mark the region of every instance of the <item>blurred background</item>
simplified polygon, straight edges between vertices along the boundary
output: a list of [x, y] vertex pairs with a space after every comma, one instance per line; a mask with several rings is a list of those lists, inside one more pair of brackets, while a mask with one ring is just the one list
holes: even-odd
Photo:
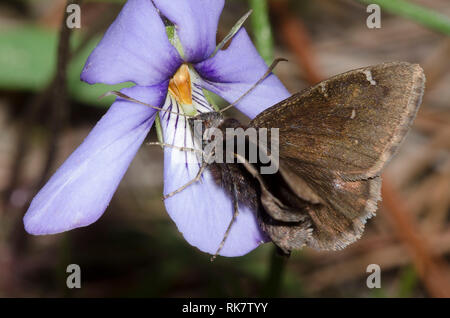
[[[34, 237], [24, 232], [22, 218], [33, 196], [71, 152], [78, 146], [113, 101], [112, 96], [98, 101], [98, 96], [113, 88], [103, 85], [90, 86], [79, 81], [79, 75], [87, 57], [126, 1], [114, 0], [81, 1], [81, 29], [60, 32], [67, 3], [63, 0], [2, 0], [0, 4], [0, 297], [244, 297], [248, 296], [303, 297], [450, 297], [450, 4], [449, 0], [381, 1], [329, 0], [301, 1], [227, 0], [219, 26], [218, 41], [224, 38], [237, 20], [251, 8], [255, 11], [245, 25], [262, 55], [269, 61], [274, 57], [286, 57], [290, 62], [280, 64], [275, 72], [293, 94], [327, 77], [356, 68], [389, 61], [406, 61], [420, 64], [425, 70], [427, 81], [424, 99], [413, 129], [396, 157], [384, 171], [383, 200], [376, 217], [369, 221], [362, 239], [341, 252], [318, 252], [307, 248], [294, 252], [288, 260], [277, 257], [271, 244], [267, 244], [240, 258], [219, 258], [211, 264], [208, 256], [186, 243], [166, 213], [162, 200], [162, 151], [159, 147], [142, 146], [103, 216], [91, 226], [52, 236]], [[77, 263], [81, 267], [82, 289], [66, 288], [66, 266]], [[379, 3], [381, 7], [381, 29], [369, 29], [365, 23], [369, 15], [366, 11], [368, 3]], [[381, 268], [381, 289], [369, 289], [366, 285], [368, 264], [378, 264]]]

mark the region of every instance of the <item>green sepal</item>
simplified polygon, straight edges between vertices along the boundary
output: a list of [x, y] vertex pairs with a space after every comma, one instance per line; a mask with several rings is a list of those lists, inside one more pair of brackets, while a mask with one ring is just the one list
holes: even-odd
[[233, 38], [236, 33], [240, 30], [242, 26], [250, 15], [251, 15], [252, 11], [253, 10], [249, 10], [244, 16], [240, 18], [237, 22], [232, 28], [226, 37], [217, 45], [215, 50], [211, 56], [210, 58], [214, 57], [217, 53], [218, 51], [222, 49], [229, 40]]

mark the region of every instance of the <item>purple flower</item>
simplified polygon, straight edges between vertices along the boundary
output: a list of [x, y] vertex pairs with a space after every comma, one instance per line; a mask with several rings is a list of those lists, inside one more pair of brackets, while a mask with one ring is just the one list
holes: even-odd
[[[91, 84], [97, 83], [116, 84], [130, 81], [137, 85], [121, 90], [125, 94], [146, 103], [179, 113], [196, 114], [213, 110], [203, 95], [203, 89], [211, 90], [231, 103], [248, 90], [267, 70], [267, 66], [258, 54], [244, 28], [235, 35], [229, 47], [211, 57], [216, 47], [216, 34], [219, 18], [224, 4], [224, 0], [129, 0], [88, 59], [80, 79]], [[152, 126], [158, 112], [148, 107], [118, 98], [82, 143], [57, 171], [34, 198], [24, 218], [25, 230], [31, 234], [38, 235], [58, 233], [93, 223], [103, 214], [128, 167]], [[213, 254], [217, 249], [233, 214], [232, 203], [223, 190], [214, 181], [210, 173], [205, 171], [202, 180], [165, 201], [166, 209], [187, 241], [201, 250]], [[240, 207], [240, 213], [221, 252], [225, 256], [239, 256], [247, 253], [259, 245], [265, 237], [260, 231], [253, 212], [244, 207]], [[171, 148], [164, 148], [164, 192], [168, 193], [180, 187], [193, 178], [200, 167], [195, 155]], [[271, 75], [256, 89], [238, 104], [237, 108], [251, 118], [268, 107], [288, 97], [289, 93], [275, 76]], [[193, 147], [193, 139], [187, 124], [186, 117], [167, 112], [160, 112], [164, 142], [175, 145]], [[161, 14], [174, 24], [181, 48], [181, 54], [169, 40]]]

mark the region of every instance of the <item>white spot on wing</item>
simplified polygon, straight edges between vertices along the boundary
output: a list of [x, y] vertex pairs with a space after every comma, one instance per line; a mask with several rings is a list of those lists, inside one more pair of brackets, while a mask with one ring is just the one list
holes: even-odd
[[373, 80], [372, 74], [370, 70], [366, 69], [368, 70], [364, 70], [363, 73], [365, 74], [367, 81], [369, 81], [371, 85], [375, 85], [377, 84], [375, 80]]
[[339, 190], [341, 190], [343, 188], [343, 184], [340, 180], [336, 179], [333, 182], [333, 187]]
[[328, 94], [326, 88], [326, 84], [323, 82], [322, 81], [319, 85], [321, 93], [326, 97], [328, 97]]
[[350, 119], [354, 119], [356, 116], [356, 110], [354, 109], [353, 108]]

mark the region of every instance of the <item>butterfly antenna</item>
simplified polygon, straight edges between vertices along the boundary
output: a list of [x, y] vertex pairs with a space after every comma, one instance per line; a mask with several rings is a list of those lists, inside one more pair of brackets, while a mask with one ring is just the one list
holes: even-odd
[[245, 93], [238, 99], [236, 101], [229, 105], [219, 111], [221, 113], [233, 107], [249, 94], [262, 82], [270, 75], [277, 65], [279, 63], [283, 61], [288, 61], [287, 59], [281, 58], [276, 58], [269, 67], [265, 74]]
[[122, 93], [118, 91], [109, 91], [99, 97], [99, 99], [101, 99], [105, 97], [113, 95], [126, 100], [132, 102], [146, 106], [159, 111], [166, 112], [186, 117], [193, 117], [188, 115], [163, 109], [159, 107], [156, 107], [146, 103], [142, 102]]

